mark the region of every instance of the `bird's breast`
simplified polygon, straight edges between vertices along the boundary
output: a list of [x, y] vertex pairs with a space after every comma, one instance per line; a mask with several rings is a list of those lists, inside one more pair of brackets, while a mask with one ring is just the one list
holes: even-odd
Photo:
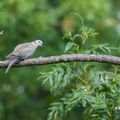
[[38, 47], [33, 47], [32, 45], [32, 47], [25, 49], [23, 55], [23, 59], [26, 59], [33, 55], [37, 48]]

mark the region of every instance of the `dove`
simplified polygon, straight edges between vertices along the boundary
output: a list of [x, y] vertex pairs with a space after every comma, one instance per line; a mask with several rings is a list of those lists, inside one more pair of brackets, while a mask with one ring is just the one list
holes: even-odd
[[43, 42], [40, 40], [34, 40], [36, 41], [21, 44], [17, 45], [14, 49], [10, 54], [9, 53], [7, 57], [6, 55], [6, 60], [9, 61], [8, 67], [7, 68], [5, 72], [6, 74], [12, 66], [14, 64], [18, 63], [23, 60], [27, 59], [31, 56], [33, 55], [37, 48], [41, 46], [42, 48]]

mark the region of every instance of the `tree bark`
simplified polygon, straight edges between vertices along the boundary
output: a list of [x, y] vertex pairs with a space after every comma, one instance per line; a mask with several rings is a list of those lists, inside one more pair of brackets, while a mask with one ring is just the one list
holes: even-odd
[[[75, 61], [84, 62], [93, 62], [106, 63], [111, 64], [120, 65], [120, 57], [108, 55], [102, 55], [86, 54], [63, 54], [65, 55], [53, 56], [45, 57], [41, 57], [30, 59], [25, 60], [20, 62], [20, 63], [14, 65], [11, 67], [18, 67], [27, 66], [42, 65], [51, 64], [65, 62], [71, 62]], [[7, 61], [0, 61], [0, 68], [4, 68], [8, 66], [9, 62], [10, 61], [5, 60]]]

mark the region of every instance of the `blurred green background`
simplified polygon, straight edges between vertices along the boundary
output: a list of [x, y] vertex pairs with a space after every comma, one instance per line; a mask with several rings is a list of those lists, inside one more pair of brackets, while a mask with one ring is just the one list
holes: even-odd
[[[64, 48], [67, 41], [61, 39], [66, 33], [70, 32], [74, 34], [79, 32], [81, 20], [80, 21], [79, 15], [84, 18], [86, 24], [91, 27], [95, 29], [98, 34], [97, 39], [90, 42], [90, 45], [94, 43], [99, 44], [109, 43], [111, 47], [119, 48], [120, 46], [120, 0], [0, 0], [0, 31], [4, 31], [4, 34], [0, 36], [0, 60], [4, 60], [5, 56], [12, 51], [15, 46], [21, 43], [28, 42], [32, 41], [36, 39], [41, 39], [44, 43], [43, 47], [38, 49], [33, 57], [42, 56], [46, 56], [63, 54]], [[40, 71], [44, 71], [48, 69], [51, 65], [46, 65], [42, 66], [28, 67], [17, 68], [11, 69], [8, 74], [4, 74], [5, 69], [0, 68], [0, 120], [45, 120], [48, 113], [47, 109], [49, 104], [53, 99], [50, 93], [41, 86], [41, 81], [37, 80]], [[113, 49], [112, 54], [119, 56], [120, 52]], [[74, 110], [71, 116], [73, 116], [68, 120], [74, 120]]]

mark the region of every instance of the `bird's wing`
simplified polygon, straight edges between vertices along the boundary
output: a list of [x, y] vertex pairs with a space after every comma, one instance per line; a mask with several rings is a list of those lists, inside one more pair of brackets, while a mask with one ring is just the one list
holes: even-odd
[[5, 59], [9, 59], [11, 55], [11, 53], [9, 54], [5, 57]]
[[26, 57], [31, 56], [28, 54], [32, 52], [30, 51], [31, 49], [30, 48], [34, 46], [30, 43], [24, 43], [22, 44], [17, 45], [14, 49], [6, 58], [7, 59], [13, 59], [21, 57], [22, 60], [25, 56]]
[[31, 43], [23, 43], [25, 44], [21, 44], [15, 47], [14, 52], [13, 50], [12, 55], [14, 55], [20, 57], [22, 58], [20, 59], [25, 59], [32, 55], [34, 51], [34, 49], [35, 49]]
[[29, 48], [31, 45], [31, 43], [22, 43], [24, 44], [20, 44], [15, 47], [12, 53], [16, 53], [21, 50], [22, 47], [22, 49]]

